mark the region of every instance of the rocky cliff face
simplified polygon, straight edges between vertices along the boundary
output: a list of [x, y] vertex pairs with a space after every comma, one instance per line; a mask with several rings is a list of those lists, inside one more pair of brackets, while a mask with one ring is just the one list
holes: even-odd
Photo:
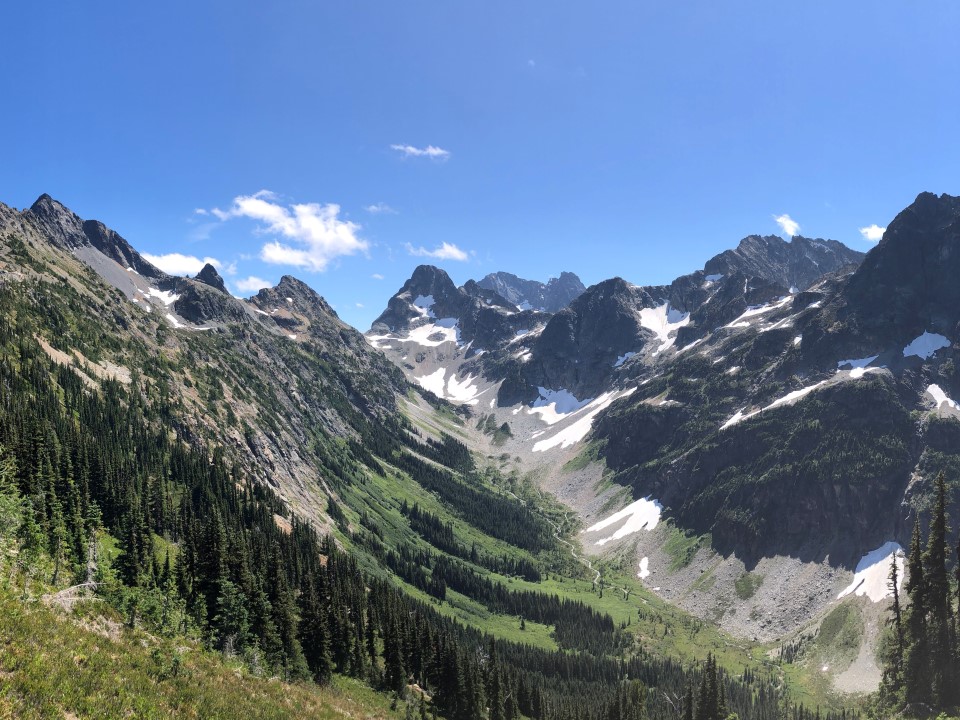
[[891, 222], [882, 240], [850, 278], [843, 291], [832, 298], [819, 322], [805, 339], [804, 346], [812, 355], [822, 355], [825, 348], [839, 346], [855, 351], [883, 352], [896, 346], [902, 347], [924, 332], [934, 333], [951, 339], [956, 338], [960, 316], [960, 288], [956, 280], [960, 271], [960, 197], [923, 193]]
[[703, 268], [706, 275], [740, 273], [749, 277], [758, 277], [787, 288], [806, 289], [826, 274], [834, 272], [847, 265], [858, 265], [864, 259], [864, 254], [853, 250], [834, 240], [810, 239], [798, 235], [788, 242], [777, 236], [759, 236], [753, 235], [743, 239], [736, 249], [726, 251], [709, 260]]
[[[37, 310], [41, 319], [49, 314], [72, 320], [53, 337], [42, 322], [37, 326], [52, 358], [77, 372], [94, 391], [102, 380], [118, 379], [126, 384], [136, 383], [146, 399], [161, 393], [169, 405], [163, 420], [186, 441], [203, 444], [242, 464], [253, 477], [277, 491], [295, 512], [322, 527], [328, 523], [325, 499], [341, 474], [358, 461], [343, 450], [347, 442], [397, 419], [397, 400], [409, 389], [400, 371], [366, 343], [362, 335], [342, 322], [322, 297], [302, 282], [286, 275], [275, 288], [265, 289], [247, 302], [229, 295], [216, 269], [208, 265], [194, 278], [170, 277], [147, 262], [127, 241], [98, 221], [85, 221], [46, 194], [23, 213], [0, 204], [0, 290], [14, 292], [27, 287], [36, 288], [24, 296], [27, 305], [40, 297], [51, 306]], [[59, 302], [69, 304], [54, 312]]]

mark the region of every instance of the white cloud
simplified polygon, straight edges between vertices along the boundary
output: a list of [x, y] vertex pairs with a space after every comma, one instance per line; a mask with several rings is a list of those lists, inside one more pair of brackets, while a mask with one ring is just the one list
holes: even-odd
[[384, 278], [385, 277], [381, 274], [379, 273], [375, 273], [371, 275], [371, 278], [377, 280], [383, 280]]
[[427, 157], [438, 160], [445, 160], [449, 158], [451, 154], [450, 152], [437, 146], [429, 145], [424, 148], [419, 148], [414, 146], [401, 144], [394, 144], [389, 147], [399, 152], [405, 157]]
[[275, 194], [265, 189], [253, 194], [234, 198], [233, 206], [227, 211], [216, 208], [209, 211], [222, 221], [240, 217], [248, 218], [262, 223], [260, 233], [275, 233], [293, 242], [285, 243], [275, 240], [262, 246], [259, 257], [270, 264], [289, 265], [304, 268], [310, 271], [324, 271], [331, 261], [338, 257], [367, 251], [369, 243], [358, 236], [360, 225], [339, 218], [340, 205], [314, 203], [283, 205]]
[[209, 214], [209, 213], [206, 209], [202, 208], [197, 208], [193, 211], [195, 215], [205, 216]]
[[422, 246], [417, 248], [408, 243], [406, 245], [406, 249], [411, 256], [428, 257], [444, 260], [468, 261], [468, 254], [453, 244], [444, 241], [441, 246], [433, 250], [428, 250]]
[[272, 287], [272, 283], [268, 281], [255, 276], [248, 276], [248, 278], [236, 280], [233, 284], [239, 292], [258, 292], [260, 289]]
[[200, 258], [175, 252], [161, 255], [154, 255], [147, 253], [142, 253], [143, 257], [162, 271], [171, 275], [196, 275], [207, 263], [218, 269], [223, 268], [223, 263], [212, 257]]
[[792, 237], [798, 234], [800, 230], [800, 225], [787, 214], [783, 214], [778, 216], [774, 216], [774, 219], [780, 227], [782, 231], [788, 235], [788, 237]]
[[882, 237], [887, 227], [880, 227], [876, 224], [872, 224], [858, 229], [863, 238], [872, 242], [878, 242]]
[[360, 309], [362, 309], [366, 306], [362, 303], [358, 302], [354, 304], [356, 305], [355, 306]]
[[381, 202], [369, 205], [364, 208], [368, 213], [375, 214], [398, 214], [398, 211], [385, 203]]

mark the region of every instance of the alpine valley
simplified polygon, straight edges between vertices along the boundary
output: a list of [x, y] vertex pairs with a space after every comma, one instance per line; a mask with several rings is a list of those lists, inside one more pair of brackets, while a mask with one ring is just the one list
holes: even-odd
[[543, 283], [500, 271], [457, 287], [439, 267], [418, 266], [365, 335], [347, 325], [315, 290], [291, 276], [245, 300], [234, 297], [210, 264], [194, 278], [166, 275], [102, 222], [82, 219], [46, 194], [25, 210], [0, 208], [0, 717], [440, 717], [453, 719], [830, 718], [882, 715], [894, 707], [951, 708], [948, 679], [958, 666], [950, 585], [943, 569], [944, 616], [938, 615], [938, 568], [954, 567], [958, 536], [944, 520], [960, 517], [960, 283], [960, 198], [924, 193], [890, 222], [882, 239], [866, 256], [834, 240], [751, 236], [666, 286], [637, 285], [617, 276], [588, 288], [571, 272]]

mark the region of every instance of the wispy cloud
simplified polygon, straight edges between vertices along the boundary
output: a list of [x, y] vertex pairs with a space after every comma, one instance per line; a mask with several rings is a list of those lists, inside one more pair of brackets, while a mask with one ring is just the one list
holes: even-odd
[[468, 261], [469, 255], [452, 243], [443, 242], [441, 246], [433, 250], [429, 250], [424, 247], [415, 247], [408, 243], [406, 245], [407, 252], [412, 256], [423, 257], [428, 257], [443, 260]]
[[383, 280], [384, 276], [382, 274], [378, 273], [373, 273], [371, 276], [372, 279], [379, 280]]
[[878, 242], [882, 237], [886, 230], [886, 227], [881, 227], [875, 224], [864, 227], [858, 229], [864, 239], [873, 242]]
[[201, 216], [205, 216], [209, 215], [209, 213], [206, 209], [202, 208], [197, 208], [194, 210], [194, 214], [197, 215]]
[[442, 148], [431, 145], [421, 148], [415, 146], [402, 144], [394, 144], [389, 147], [401, 154], [404, 158], [415, 157], [427, 157], [436, 160], [445, 160], [452, 156], [450, 152]]
[[208, 257], [201, 258], [174, 252], [165, 254], [157, 255], [142, 253], [143, 257], [155, 266], [167, 274], [184, 276], [197, 274], [207, 263], [220, 270], [226, 270], [234, 265], [226, 266], [216, 258]]
[[798, 234], [800, 230], [800, 225], [787, 214], [782, 214], [778, 216], [774, 216], [774, 220], [780, 227], [782, 231], [788, 235], [788, 237], [792, 237]]
[[368, 251], [369, 243], [357, 235], [362, 226], [339, 218], [340, 206], [336, 204], [307, 203], [284, 205], [277, 195], [267, 190], [262, 190], [252, 195], [242, 195], [234, 198], [232, 207], [226, 210], [215, 208], [209, 212], [222, 221], [238, 218], [247, 218], [262, 223], [258, 230], [261, 234], [275, 233], [290, 241], [286, 243], [275, 240], [262, 245], [259, 257], [267, 263], [299, 267], [311, 271], [323, 271], [335, 258]]
[[369, 205], [364, 208], [369, 214], [398, 214], [398, 211], [387, 204], [382, 202], [380, 202]]
[[255, 276], [248, 276], [247, 278], [236, 280], [233, 284], [238, 291], [251, 293], [259, 291], [260, 289], [272, 287], [272, 283], [268, 281]]

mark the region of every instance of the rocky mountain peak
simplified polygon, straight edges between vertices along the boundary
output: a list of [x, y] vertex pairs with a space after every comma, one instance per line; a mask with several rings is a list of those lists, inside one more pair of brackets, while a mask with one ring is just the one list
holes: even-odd
[[42, 194], [24, 214], [32, 220], [50, 241], [61, 247], [72, 249], [84, 244], [86, 240], [83, 230], [83, 221], [74, 213], [61, 203], [47, 194]]
[[476, 283], [481, 287], [495, 292], [520, 309], [535, 309], [540, 311], [554, 313], [566, 307], [586, 289], [575, 273], [563, 271], [559, 278], [550, 278], [546, 284], [538, 281], [524, 279], [507, 272], [498, 272], [489, 274]]
[[960, 285], [956, 282], [960, 269], [960, 197], [922, 193], [890, 223], [880, 243], [873, 249], [850, 279], [844, 293], [845, 305], [837, 314], [852, 330], [892, 340], [932, 330], [954, 338], [960, 318]]
[[196, 276], [196, 280], [222, 292], [226, 293], [227, 291], [223, 278], [219, 274], [215, 267], [211, 264], [207, 263]]
[[430, 265], [421, 265], [416, 267], [410, 278], [404, 285], [400, 292], [409, 292], [413, 297], [420, 296], [432, 296], [436, 298], [448, 298], [457, 292], [456, 286], [448, 275], [443, 269]]
[[705, 264], [704, 273], [709, 276], [718, 275], [730, 275], [739, 272], [749, 277], [759, 277], [787, 288], [806, 289], [826, 274], [834, 272], [847, 265], [856, 264], [862, 261], [864, 254], [849, 248], [837, 241], [807, 238], [797, 235], [788, 242], [777, 236], [750, 235], [739, 242], [737, 248], [720, 253]]

